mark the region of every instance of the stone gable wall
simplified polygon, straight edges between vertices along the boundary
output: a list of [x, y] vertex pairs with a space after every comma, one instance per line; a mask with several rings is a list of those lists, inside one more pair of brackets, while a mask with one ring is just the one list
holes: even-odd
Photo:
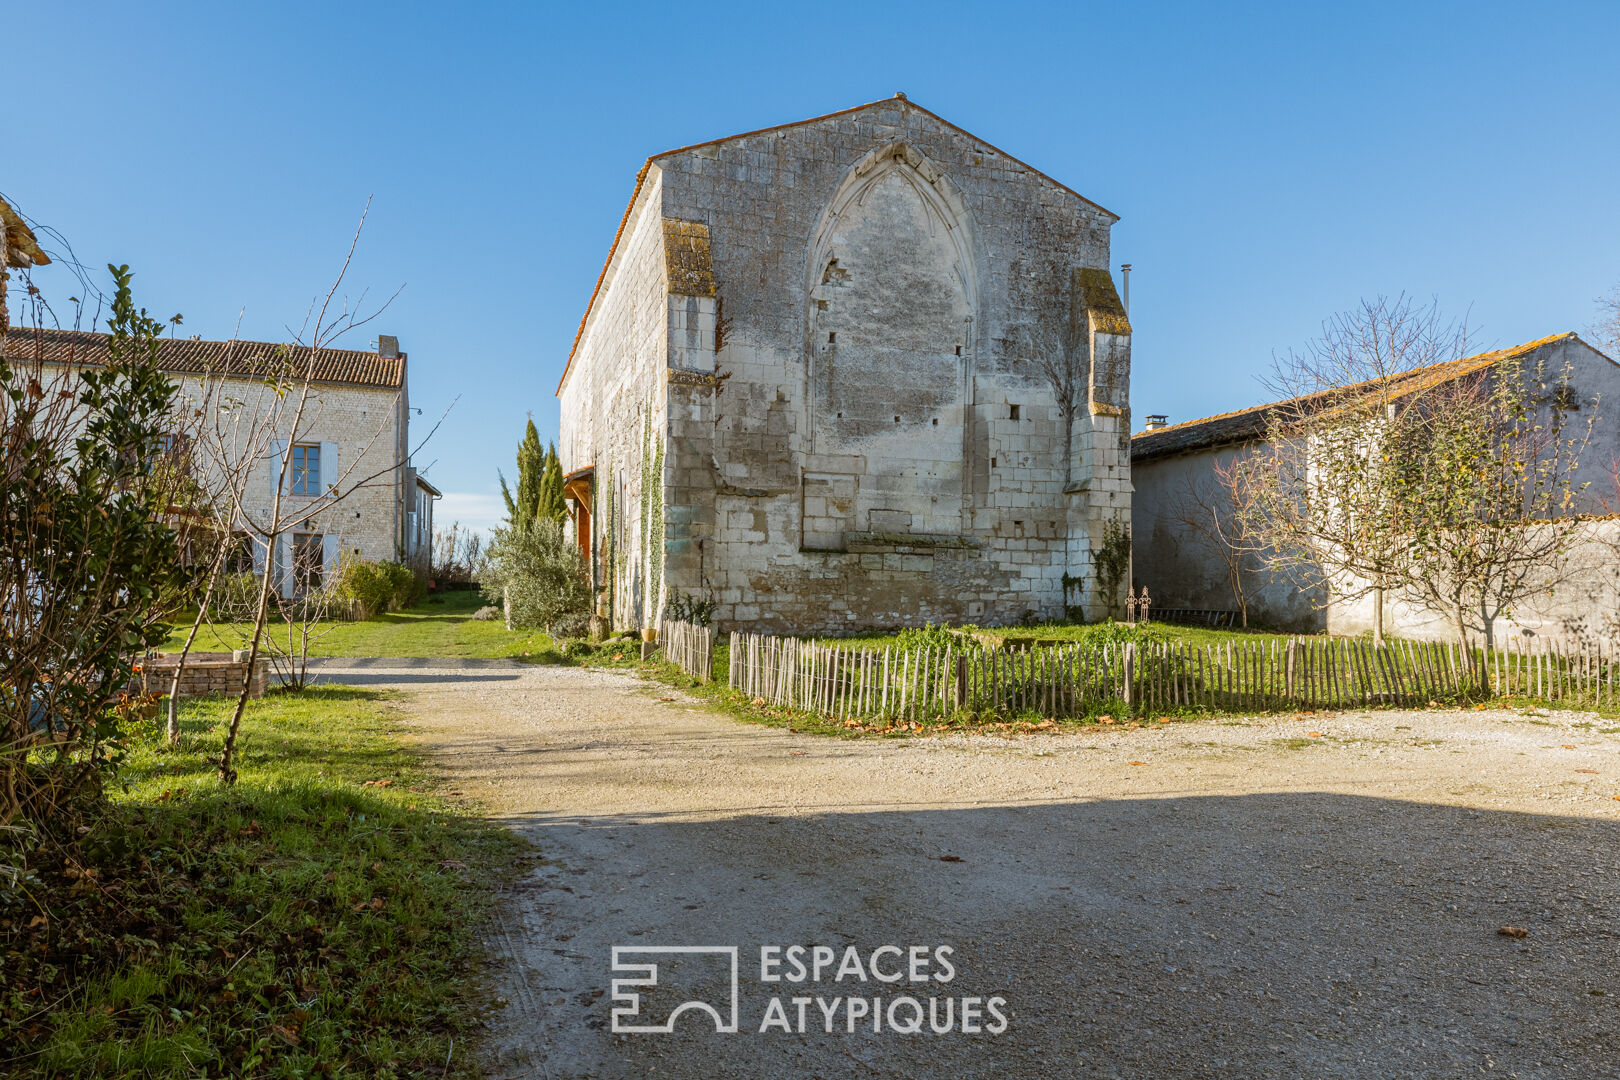
[[[1121, 318], [1097, 331], [1073, 297], [1079, 267], [1106, 274], [1111, 215], [931, 115], [899, 101], [658, 157], [650, 165], [560, 391], [564, 470], [596, 466], [595, 559], [600, 582], [612, 584], [614, 622], [619, 627], [650, 624], [667, 588], [714, 601], [719, 626], [826, 633], [946, 620], [996, 623], [1065, 615], [1066, 599], [1094, 617], [1109, 610], [1092, 577], [1091, 554], [1106, 519], [1128, 518], [1129, 338]], [[1029, 360], [1035, 340], [1073, 340], [1080, 357], [1076, 419], [1065, 426], [1048, 381]], [[681, 245], [672, 279], [661, 244], [667, 234]], [[1064, 428], [1069, 427], [1073, 461], [1065, 473]], [[664, 553], [660, 571], [642, 551]]]
[[[1106, 403], [1115, 415], [1097, 417], [1084, 395], [1073, 429], [1074, 475], [1063, 475], [1062, 424], [1048, 381], [1032, 368], [1021, 339], [1060, 336], [1070, 315], [1069, 282], [1076, 266], [1107, 267], [1110, 215], [925, 113], [899, 102], [660, 158], [665, 216], [708, 222], [724, 336], [714, 364], [723, 386], [671, 386], [671, 487], [670, 582], [716, 601], [720, 625], [825, 632], [946, 620], [996, 623], [1065, 614], [1064, 576], [1087, 577], [1094, 537], [1105, 514], [1128, 514], [1129, 338], [1112, 336]], [[886, 167], [890, 171], [828, 224], [840, 195]], [[926, 197], [908, 199], [894, 173], [908, 166], [923, 181]], [[861, 348], [887, 354], [865, 369], [839, 366]], [[839, 301], [864, 279], [877, 282], [840, 314]], [[1098, 615], [1100, 599], [1083, 587], [1069, 598]], [[828, 269], [819, 260], [835, 247], [842, 262]], [[953, 291], [952, 272], [968, 283]], [[818, 247], [818, 230], [835, 236]]]

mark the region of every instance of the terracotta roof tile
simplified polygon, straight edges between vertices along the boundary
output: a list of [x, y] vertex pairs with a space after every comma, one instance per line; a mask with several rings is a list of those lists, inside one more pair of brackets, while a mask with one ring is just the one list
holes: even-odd
[[1387, 379], [1354, 384], [1333, 392], [1320, 392], [1137, 433], [1131, 439], [1131, 457], [1133, 462], [1259, 439], [1264, 435], [1269, 421], [1276, 413], [1306, 411], [1332, 403], [1342, 393], [1382, 391], [1392, 398], [1401, 397], [1493, 367], [1507, 359], [1521, 357], [1556, 342], [1579, 337], [1572, 332], [1541, 338], [1524, 344], [1419, 368]]
[[[166, 371], [178, 374], [224, 373], [252, 377], [266, 374], [286, 346], [274, 343], [243, 341], [222, 342], [185, 339], [162, 339], [158, 363]], [[50, 363], [98, 365], [108, 362], [108, 335], [102, 333], [13, 327], [7, 336], [7, 354], [17, 358], [36, 358]], [[315, 352], [313, 378], [317, 382], [392, 389], [401, 389], [405, 378], [405, 357], [385, 358], [368, 351], [325, 348]], [[293, 345], [294, 377], [300, 378], [308, 361], [308, 352]]]

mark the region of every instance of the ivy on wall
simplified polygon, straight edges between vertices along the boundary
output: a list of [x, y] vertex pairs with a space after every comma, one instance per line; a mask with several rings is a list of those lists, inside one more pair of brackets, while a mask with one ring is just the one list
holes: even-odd
[[653, 410], [650, 402], [644, 421], [641, 488], [642, 518], [642, 559], [647, 583], [644, 605], [644, 620], [650, 624], [657, 616], [664, 558], [664, 510], [662, 496], [662, 472], [665, 450], [663, 438], [654, 439]]
[[605, 614], [612, 626], [616, 591], [617, 577], [616, 573], [617, 525], [615, 488], [610, 459], [605, 456], [598, 474], [599, 482], [594, 485], [595, 506], [594, 511], [595, 520], [603, 522], [603, 547], [601, 558], [603, 579], [600, 585], [607, 599], [607, 610]]
[[1094, 551], [1094, 555], [1103, 601], [1107, 610], [1112, 611], [1117, 599], [1117, 590], [1129, 571], [1131, 554], [1131, 536], [1129, 527], [1117, 519], [1111, 519], [1104, 525], [1102, 545]]

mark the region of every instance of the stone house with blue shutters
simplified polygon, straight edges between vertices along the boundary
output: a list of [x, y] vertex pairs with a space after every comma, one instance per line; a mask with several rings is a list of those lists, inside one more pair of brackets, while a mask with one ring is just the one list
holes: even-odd
[[[267, 521], [281, 475], [282, 454], [291, 453], [282, 511], [294, 516], [295, 524], [269, 554], [269, 544], [241, 520], [233, 525], [241, 540], [240, 567], [262, 570], [266, 556], [275, 558], [277, 586], [289, 597], [319, 585], [345, 556], [368, 561], [403, 561], [426, 569], [431, 549], [433, 502], [441, 493], [411, 466], [407, 359], [394, 337], [380, 336], [376, 351], [328, 348], [315, 351], [309, 402], [295, 442], [274, 438], [268, 454], [253, 464], [245, 485], [244, 519]], [[240, 386], [239, 400], [249, 407], [261, 400], [264, 375], [283, 346], [261, 342], [164, 339], [160, 348], [160, 364], [177, 381], [180, 399], [201, 399], [205, 376]], [[86, 332], [13, 328], [7, 336], [7, 356], [66, 369], [103, 364], [107, 358], [107, 334]], [[336, 482], [347, 487], [370, 477], [342, 502], [314, 510], [319, 495]], [[310, 504], [310, 517], [297, 519], [298, 508]]]

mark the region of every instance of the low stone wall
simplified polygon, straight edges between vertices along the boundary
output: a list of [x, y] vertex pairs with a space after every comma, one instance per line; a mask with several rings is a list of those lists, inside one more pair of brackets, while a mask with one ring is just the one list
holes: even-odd
[[[198, 697], [213, 694], [233, 695], [239, 693], [247, 670], [247, 663], [234, 660], [232, 653], [193, 653], [188, 656], [176, 696], [181, 698]], [[140, 684], [143, 690], [161, 694], [169, 693], [179, 658], [177, 654], [159, 656], [142, 661]], [[261, 697], [266, 690], [268, 662], [262, 657], [255, 662], [249, 693], [253, 697]]]

